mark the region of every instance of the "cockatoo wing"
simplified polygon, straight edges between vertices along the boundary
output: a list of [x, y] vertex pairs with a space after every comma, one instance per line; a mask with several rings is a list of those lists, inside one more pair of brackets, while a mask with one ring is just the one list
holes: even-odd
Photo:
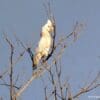
[[51, 32], [53, 32], [53, 25], [51, 21], [49, 19], [46, 24], [42, 27], [41, 37], [39, 42], [38, 45], [37, 50], [36, 48], [36, 53], [33, 60], [34, 64], [35, 67], [37, 64], [38, 64], [42, 57], [47, 56], [48, 56], [49, 52], [50, 51], [53, 39], [52, 40]]

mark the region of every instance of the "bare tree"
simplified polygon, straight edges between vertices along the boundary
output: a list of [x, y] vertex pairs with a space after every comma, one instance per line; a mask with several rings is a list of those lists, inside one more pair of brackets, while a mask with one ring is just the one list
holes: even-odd
[[[51, 8], [52, 8], [50, 3], [48, 0], [46, 5], [45, 3], [44, 5], [45, 11], [46, 9], [47, 18], [51, 20], [54, 26], [54, 33], [52, 34], [53, 38], [53, 44], [52, 49], [48, 56], [44, 59], [42, 59], [40, 66], [34, 71], [33, 72], [31, 77], [23, 83], [20, 83], [19, 81], [19, 77], [23, 77], [18, 74], [16, 78], [14, 75], [16, 74], [14, 72], [15, 66], [18, 62], [19, 64], [20, 59], [23, 57], [26, 52], [30, 54], [29, 55], [32, 62], [34, 54], [32, 52], [31, 47], [27, 46], [18, 38], [16, 34], [14, 34], [14, 40], [15, 38], [14, 44], [10, 38], [9, 40], [9, 36], [7, 33], [3, 33], [4, 38], [6, 41], [10, 50], [10, 55], [9, 60], [10, 64], [9, 66], [4, 72], [0, 73], [0, 86], [7, 86], [5, 87], [9, 88], [10, 98], [10, 100], [18, 100], [18, 99], [26, 89], [26, 92], [29, 85], [30, 86], [32, 82], [36, 81], [33, 79], [35, 79], [41, 76], [46, 72], [48, 72], [48, 75], [51, 86], [51, 91], [48, 91], [48, 85], [44, 87], [45, 100], [49, 100], [53, 98], [55, 100], [73, 100], [77, 98], [83, 94], [91, 91], [95, 89], [96, 88], [100, 87], [100, 83], [97, 82], [100, 80], [100, 72], [97, 73], [97, 75], [93, 81], [92, 81], [87, 85], [81, 88], [78, 93], [74, 94], [72, 93], [71, 88], [72, 88], [68, 80], [62, 82], [61, 78], [62, 72], [62, 67], [61, 60], [63, 56], [64, 51], [69, 47], [67, 46], [75, 42], [78, 38], [79, 34], [83, 28], [84, 25], [82, 23], [76, 22], [73, 29], [71, 33], [68, 34], [63, 37], [60, 37], [57, 41], [57, 42], [55, 41], [56, 37], [56, 19], [53, 13], [52, 12]], [[19, 54], [18, 52], [18, 57], [14, 61], [15, 52], [17, 49], [15, 45], [16, 43], [20, 44], [21, 48], [23, 48]], [[8, 78], [10, 83], [9, 83], [5, 81], [8, 76], [10, 77]], [[66, 45], [66, 41], [69, 41], [69, 44]], [[21, 86], [17, 86], [16, 83], [19, 83], [20, 85]], [[3, 95], [1, 98], [0, 96], [0, 100], [3, 100]]]

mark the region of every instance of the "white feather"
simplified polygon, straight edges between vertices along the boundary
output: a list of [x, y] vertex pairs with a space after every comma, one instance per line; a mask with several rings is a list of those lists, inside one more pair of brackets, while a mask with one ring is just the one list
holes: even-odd
[[36, 48], [36, 53], [33, 60], [34, 60], [34, 65], [37, 65], [43, 56], [48, 56], [50, 50], [52, 45], [52, 40], [53, 42], [51, 33], [53, 32], [54, 28], [52, 23], [51, 20], [48, 20], [46, 24], [42, 27], [41, 37], [39, 42], [38, 45], [37, 50]]

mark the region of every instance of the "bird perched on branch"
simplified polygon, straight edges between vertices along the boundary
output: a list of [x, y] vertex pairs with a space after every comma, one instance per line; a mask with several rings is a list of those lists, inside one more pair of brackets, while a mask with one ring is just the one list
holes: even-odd
[[38, 44], [38, 47], [36, 49], [35, 56], [34, 54], [33, 61], [33, 69], [36, 68], [37, 68], [37, 66], [42, 58], [45, 57], [47, 57], [49, 54], [50, 50], [52, 47], [53, 40], [52, 35], [53, 30], [54, 32], [54, 26], [51, 20], [49, 19], [48, 18], [47, 22], [42, 28], [40, 40]]

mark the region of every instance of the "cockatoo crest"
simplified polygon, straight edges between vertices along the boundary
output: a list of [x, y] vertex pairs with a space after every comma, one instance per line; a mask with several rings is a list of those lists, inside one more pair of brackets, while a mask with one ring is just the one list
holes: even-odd
[[51, 34], [54, 30], [53, 24], [49, 18], [47, 22], [42, 28], [42, 35], [49, 35], [47, 33]]
[[36, 53], [33, 58], [33, 68], [37, 66], [39, 62], [42, 58], [43, 57], [49, 56], [48, 55], [52, 45], [52, 41], [53, 41], [51, 33], [54, 31], [54, 27], [52, 21], [49, 19], [48, 19], [46, 24], [42, 27], [41, 37], [39, 43], [38, 42], [38, 47], [36, 49]]

